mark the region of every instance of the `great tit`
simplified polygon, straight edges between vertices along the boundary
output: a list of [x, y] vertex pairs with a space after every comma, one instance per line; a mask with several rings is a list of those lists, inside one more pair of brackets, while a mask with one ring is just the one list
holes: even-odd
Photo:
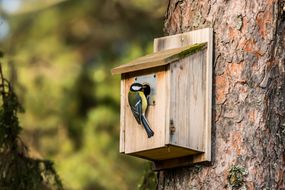
[[148, 103], [147, 98], [145, 93], [146, 85], [143, 85], [139, 83], [133, 83], [130, 88], [128, 95], [128, 99], [131, 110], [135, 118], [139, 125], [143, 125], [144, 129], [145, 128], [148, 138], [152, 137], [154, 134], [154, 133], [150, 127], [145, 115], [146, 109], [147, 111]]

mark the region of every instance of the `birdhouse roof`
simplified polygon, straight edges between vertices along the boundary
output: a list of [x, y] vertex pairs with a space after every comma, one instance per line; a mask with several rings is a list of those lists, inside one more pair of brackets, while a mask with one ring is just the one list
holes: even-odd
[[156, 52], [142, 57], [140, 57], [126, 64], [117, 67], [112, 69], [112, 74], [119, 74], [131, 72], [150, 68], [166, 65], [176, 61], [185, 57], [196, 53], [206, 48], [207, 44], [208, 43], [198, 43], [200, 44], [196, 44], [189, 46], [161, 51]]

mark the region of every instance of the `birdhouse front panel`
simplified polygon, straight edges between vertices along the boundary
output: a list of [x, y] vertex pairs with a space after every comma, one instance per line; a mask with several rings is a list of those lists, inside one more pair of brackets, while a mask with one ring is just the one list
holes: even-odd
[[[123, 94], [121, 98], [124, 99], [121, 101], [126, 103], [123, 105], [124, 109], [122, 111], [124, 112], [122, 120], [125, 121], [122, 123], [124, 130], [124, 151], [126, 154], [153, 149], [165, 146], [165, 128], [167, 120], [166, 116], [167, 106], [166, 94], [168, 93], [167, 79], [165, 66], [158, 67], [124, 74], [124, 86], [120, 87], [125, 89]], [[149, 123], [151, 129], [153, 130], [154, 134], [150, 139], [148, 137], [143, 126], [138, 124], [136, 120], [133, 116], [130, 106], [128, 102], [128, 93], [131, 85], [136, 82], [141, 78], [144, 80], [138, 81], [142, 84], [146, 84], [150, 85], [150, 89], [155, 92], [148, 101], [149, 106], [146, 111], [146, 117]]]

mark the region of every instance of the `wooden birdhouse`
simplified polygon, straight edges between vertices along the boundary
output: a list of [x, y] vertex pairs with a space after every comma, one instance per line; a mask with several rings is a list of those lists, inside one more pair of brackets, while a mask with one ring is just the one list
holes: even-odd
[[[211, 161], [211, 122], [212, 88], [212, 39], [213, 33], [211, 28], [210, 28], [154, 39], [154, 53], [139, 58], [128, 63], [112, 69], [112, 74], [121, 74], [121, 110], [120, 133], [120, 152], [126, 154], [150, 160], [155, 161], [155, 169], [169, 168], [192, 163]], [[128, 94], [130, 87], [134, 83], [147, 84], [150, 88], [148, 95], [148, 108], [146, 112], [146, 117], [152, 130], [154, 131], [154, 135], [150, 139], [146, 134], [143, 127], [138, 124], [131, 111], [128, 101]]]

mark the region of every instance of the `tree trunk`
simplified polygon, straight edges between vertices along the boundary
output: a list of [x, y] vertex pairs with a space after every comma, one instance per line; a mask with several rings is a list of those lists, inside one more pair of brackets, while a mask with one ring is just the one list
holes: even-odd
[[170, 0], [165, 21], [165, 33], [174, 34], [211, 26], [214, 30], [214, 61], [213, 96], [212, 147], [212, 165], [200, 165], [158, 172], [158, 189], [208, 189], [213, 190], [239, 188], [244, 189], [285, 189], [285, 155], [284, 151], [285, 131], [285, 0], [279, 0]]

